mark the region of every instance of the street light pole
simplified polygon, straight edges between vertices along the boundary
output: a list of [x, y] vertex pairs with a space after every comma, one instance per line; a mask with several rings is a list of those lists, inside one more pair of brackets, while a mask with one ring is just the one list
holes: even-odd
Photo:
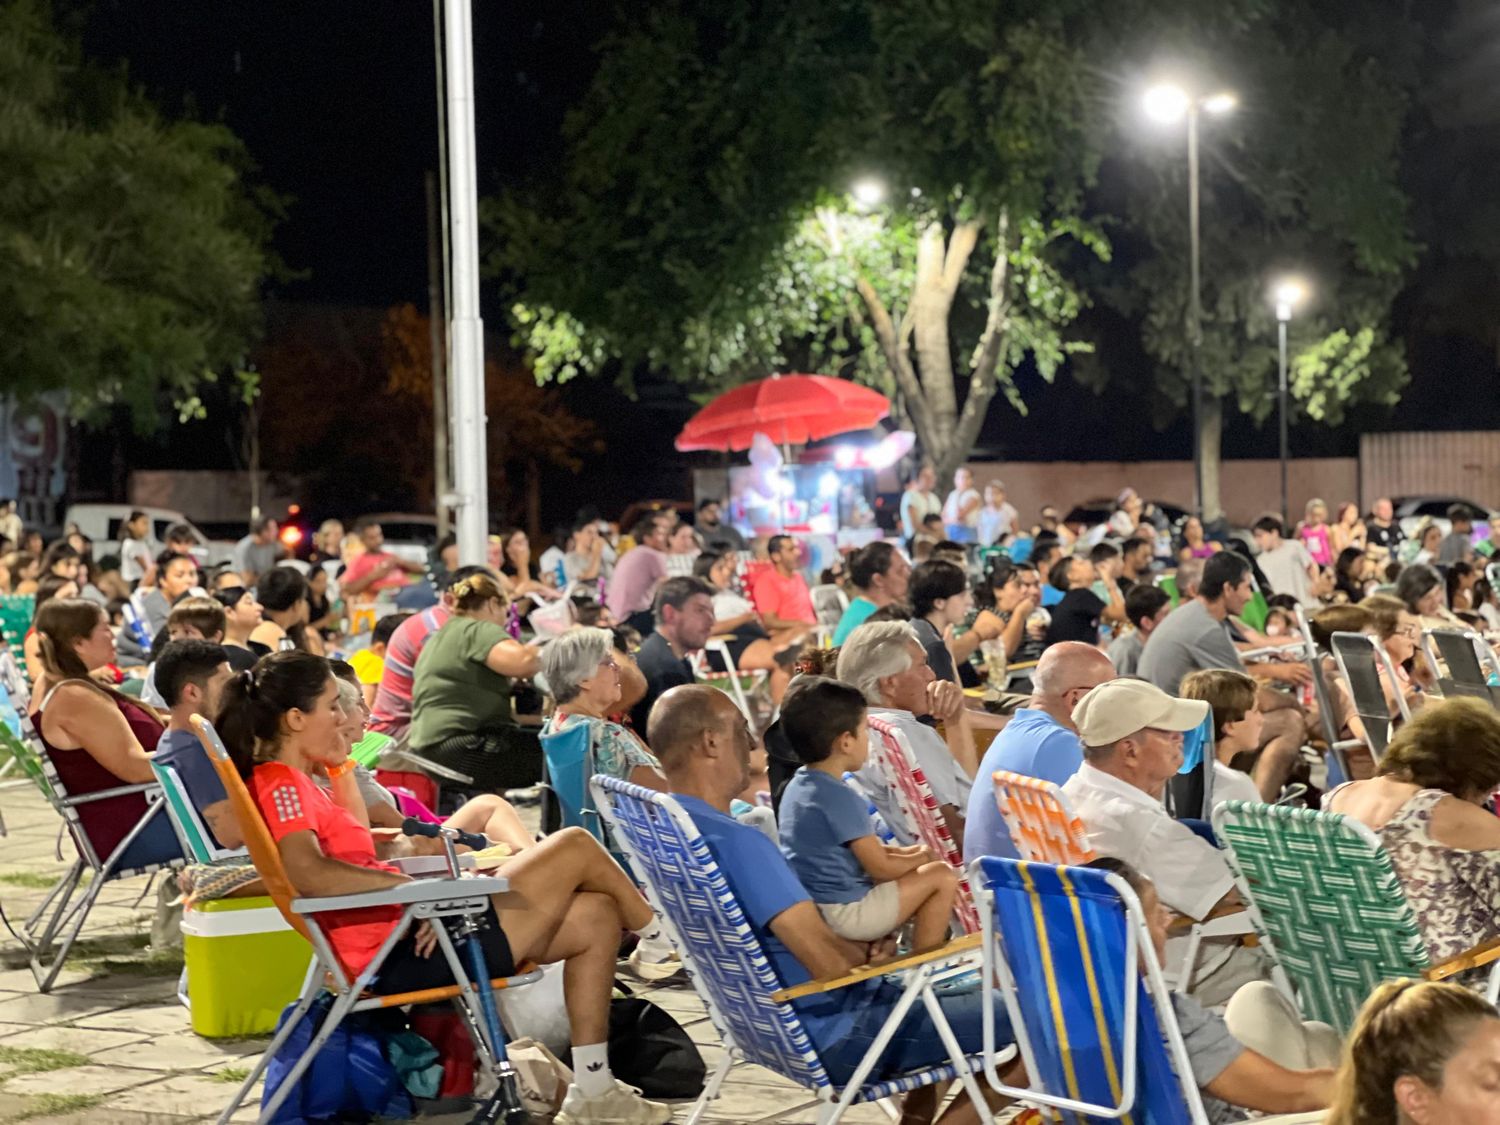
[[459, 559], [465, 566], [485, 563], [488, 516], [483, 326], [479, 306], [479, 277], [471, 0], [445, 0], [446, 87], [450, 208], [451, 284], [450, 333], [452, 457]]
[[1188, 332], [1194, 474], [1194, 508], [1202, 519], [1204, 491], [1202, 447], [1202, 425], [1203, 409], [1201, 355], [1202, 332], [1201, 287], [1200, 194], [1198, 127], [1199, 118], [1198, 103], [1194, 101], [1187, 106], [1189, 185], [1190, 289]]

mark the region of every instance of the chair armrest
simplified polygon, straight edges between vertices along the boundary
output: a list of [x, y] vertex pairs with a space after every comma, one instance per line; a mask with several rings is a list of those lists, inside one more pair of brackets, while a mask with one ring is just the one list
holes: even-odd
[[979, 951], [983, 935], [975, 933], [954, 940], [939, 948], [898, 958], [888, 962], [858, 966], [841, 976], [812, 981], [772, 993], [771, 1000], [778, 1002], [785, 1002], [805, 996], [834, 990], [874, 978], [902, 971], [928, 963], [965, 957]]
[[85, 804], [127, 795], [160, 792], [160, 785], [155, 781], [115, 787], [105, 790], [76, 795], [70, 795], [61, 799], [59, 803], [66, 807], [75, 807]]
[[408, 751], [387, 750], [382, 756], [382, 768], [401, 767], [408, 767], [415, 772], [424, 772], [458, 785], [469, 785], [473, 783], [472, 777], [429, 761]]
[[459, 879], [427, 879], [405, 883], [384, 890], [347, 895], [296, 898], [290, 903], [292, 911], [299, 914], [313, 914], [334, 910], [347, 910], [386, 905], [409, 905], [478, 896], [488, 896], [509, 892], [509, 881], [502, 877], [474, 877]]
[[1013, 671], [1021, 671], [1035, 669], [1039, 663], [1038, 659], [1011, 663], [1008, 663], [1006, 667], [1007, 674]]
[[1500, 939], [1492, 939], [1479, 944], [1436, 965], [1430, 967], [1423, 972], [1423, 979], [1431, 981], [1439, 981], [1470, 969], [1481, 967], [1500, 959]]
[[[1218, 905], [1200, 921], [1185, 915], [1175, 914], [1168, 926], [1169, 932], [1183, 932], [1201, 924], [1208, 928], [1226, 918], [1241, 918], [1246, 928], [1245, 932], [1250, 932], [1250, 923], [1246, 906], [1242, 901], [1229, 905]], [[1217, 935], [1232, 931], [1216, 928], [1212, 932]], [[1210, 932], [1206, 929], [1205, 936]]]

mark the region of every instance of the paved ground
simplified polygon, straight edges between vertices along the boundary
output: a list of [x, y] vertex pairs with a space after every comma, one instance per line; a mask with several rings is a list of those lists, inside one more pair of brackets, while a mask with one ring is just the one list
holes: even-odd
[[[153, 957], [145, 950], [154, 895], [138, 906], [145, 879], [113, 883], [95, 906], [82, 940], [51, 994], [39, 995], [19, 944], [0, 928], [0, 1123], [36, 1120], [136, 1125], [213, 1121], [264, 1046], [265, 1040], [211, 1041], [195, 1035], [175, 994], [180, 957]], [[56, 857], [58, 819], [29, 786], [0, 787], [0, 809], [11, 833], [0, 841], [0, 904], [11, 924], [17, 927], [66, 865]], [[743, 1064], [736, 1068], [708, 1119], [722, 1124], [759, 1122], [807, 1101], [798, 1088], [759, 1067]], [[674, 1014], [700, 1046], [711, 1069], [721, 1056], [718, 1038], [695, 994], [685, 986], [640, 992]], [[845, 1118], [853, 1125], [887, 1121], [876, 1107], [858, 1107]], [[814, 1120], [810, 1110], [779, 1118], [794, 1124]], [[241, 1109], [233, 1121], [255, 1121], [256, 1105]]]

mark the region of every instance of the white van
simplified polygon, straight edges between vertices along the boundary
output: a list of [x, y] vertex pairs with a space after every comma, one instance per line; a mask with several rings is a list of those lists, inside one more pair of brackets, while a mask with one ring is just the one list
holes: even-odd
[[210, 539], [180, 512], [168, 509], [119, 504], [88, 503], [70, 506], [65, 513], [64, 528], [76, 525], [79, 531], [91, 540], [93, 557], [97, 560], [112, 554], [118, 556], [123, 536], [123, 527], [132, 511], [142, 511], [150, 520], [150, 537], [164, 546], [168, 528], [175, 524], [185, 524], [193, 533], [195, 544], [192, 553], [201, 566], [211, 567], [230, 560], [234, 545], [232, 541]]

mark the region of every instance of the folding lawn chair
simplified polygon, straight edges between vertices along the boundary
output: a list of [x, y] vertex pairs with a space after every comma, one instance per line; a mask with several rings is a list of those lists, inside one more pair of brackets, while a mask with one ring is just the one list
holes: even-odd
[[25, 635], [30, 628], [35, 612], [35, 594], [17, 595], [0, 595], [0, 635], [9, 646], [14, 658], [24, 671], [23, 643]]
[[575, 722], [565, 730], [543, 735], [541, 740], [545, 761], [543, 791], [555, 804], [558, 827], [582, 827], [608, 848], [607, 834], [588, 785], [595, 772], [592, 722], [583, 720]]
[[[1465, 696], [1478, 698], [1492, 705], [1500, 705], [1500, 687], [1494, 686], [1491, 678], [1497, 671], [1492, 650], [1480, 634], [1471, 630], [1465, 631], [1442, 629], [1422, 631], [1423, 654], [1444, 697]], [[1491, 668], [1486, 672], [1485, 664]]]
[[[983, 981], [1002, 996], [1032, 1087], [1012, 1087], [1003, 1082], [993, 1061], [985, 1073], [993, 1089], [1056, 1113], [1069, 1124], [1110, 1120], [1158, 1125], [1209, 1125], [1166, 985], [1149, 938], [1139, 899], [1121, 877], [1103, 871], [982, 856], [969, 867], [983, 916]], [[992, 1061], [996, 1037], [991, 1005], [986, 1003], [985, 1054]], [[1299, 1117], [1261, 1119], [1268, 1121], [1306, 1120]]]
[[[288, 923], [312, 944], [312, 955], [302, 992], [264, 1053], [218, 1117], [219, 1125], [226, 1125], [324, 988], [334, 994], [330, 1009], [310, 1043], [272, 1095], [263, 1100], [259, 1121], [270, 1122], [341, 1022], [351, 1013], [452, 1000], [469, 1030], [480, 1056], [510, 1095], [515, 1096], [514, 1075], [506, 1061], [504, 1037], [498, 1033], [491, 990], [532, 983], [542, 976], [531, 966], [511, 977], [476, 983], [466, 969], [446, 925], [435, 921], [432, 927], [440, 951], [454, 975], [454, 985], [403, 993], [373, 994], [370, 989], [390, 952], [417, 921], [484, 914], [492, 896], [509, 890], [505, 878], [479, 877], [417, 879], [383, 891], [314, 898], [297, 896], [267, 826], [210, 722], [194, 715], [192, 725], [220, 777], [246, 839], [247, 849], [274, 903]], [[402, 915], [369, 964], [358, 975], [349, 972], [332, 947], [319, 920], [320, 914], [380, 906], [401, 906]], [[509, 1122], [526, 1120], [508, 1113], [500, 1119]]]
[[1303, 607], [1299, 603], [1294, 610], [1295, 619], [1302, 638], [1308, 666], [1312, 674], [1312, 682], [1318, 714], [1328, 751], [1326, 758], [1328, 773], [1326, 788], [1331, 789], [1352, 778], [1345, 752], [1364, 745], [1361, 739], [1341, 739], [1334, 718], [1332, 699], [1323, 670], [1323, 660], [1312, 634], [1309, 621]]
[[[729, 1070], [738, 1059], [756, 1063], [814, 1092], [818, 1125], [836, 1125], [851, 1105], [880, 1099], [958, 1077], [977, 1104], [983, 1104], [972, 1074], [984, 1064], [978, 1055], [964, 1054], [942, 1014], [933, 987], [942, 980], [970, 971], [978, 937], [971, 934], [936, 950], [899, 959], [876, 968], [860, 967], [841, 977], [785, 989], [714, 857], [689, 816], [671, 796], [600, 775], [592, 783], [596, 803], [644, 883], [647, 897], [667, 928], [723, 1041], [724, 1052], [686, 1124], [697, 1125], [717, 1097]], [[790, 1000], [846, 987], [881, 975], [902, 975], [905, 992], [847, 1084], [840, 1089], [833, 1084]], [[919, 1001], [928, 1009], [949, 1053], [949, 1061], [880, 1082], [866, 1083], [890, 1036], [910, 1009]]]
[[[1388, 684], [1397, 685], [1395, 670], [1388, 654], [1377, 638], [1362, 633], [1338, 632], [1332, 635], [1330, 644], [1341, 676], [1349, 689], [1354, 706], [1365, 732], [1365, 743], [1378, 763], [1394, 734], [1395, 723], [1391, 717], [1381, 678], [1382, 671]], [[1408, 706], [1400, 691], [1395, 691], [1399, 714], [1403, 721], [1411, 716]]]
[[812, 587], [810, 592], [817, 619], [819, 626], [836, 627], [849, 605], [848, 596], [842, 588], [836, 584], [821, 584]]
[[904, 735], [887, 721], [872, 717], [868, 721], [872, 751], [870, 760], [881, 773], [892, 791], [896, 805], [905, 818], [911, 835], [928, 847], [934, 857], [947, 863], [960, 878], [953, 908], [954, 922], [959, 933], [970, 934], [978, 932], [979, 920], [964, 870], [961, 854], [944, 821], [936, 798]]
[[[184, 861], [181, 854], [171, 861], [141, 863], [128, 854], [132, 845], [158, 825], [165, 825], [161, 789], [156, 783], [131, 784], [75, 796], [68, 793], [48, 756], [36, 749], [30, 738], [29, 722], [23, 715], [23, 730], [27, 736], [17, 740], [6, 727], [0, 726], [0, 742], [61, 818], [78, 854], [73, 863], [25, 921], [21, 933], [39, 991], [46, 993], [51, 989], [105, 884], [139, 875], [153, 875], [162, 870], [180, 868]], [[138, 799], [141, 810], [131, 829], [103, 857], [94, 845], [78, 810], [101, 801]], [[86, 871], [88, 884], [78, 895]]]
[[[726, 642], [721, 638], [713, 638], [706, 643], [702, 652], [700, 678], [705, 682], [728, 693], [753, 727], [756, 722], [756, 713], [751, 701], [752, 697], [762, 698], [762, 689], [768, 685], [768, 675], [762, 671], [743, 673], [738, 670]], [[723, 664], [724, 672], [710, 671], [707, 659], [709, 653], [715, 654]]]
[[1322, 1021], [1347, 1034], [1371, 989], [1386, 979], [1409, 977], [1437, 980], [1493, 962], [1486, 995], [1493, 1002], [1500, 994], [1500, 940], [1484, 943], [1435, 966], [1389, 858], [1374, 833], [1363, 825], [1340, 814], [1230, 801], [1217, 810], [1213, 821], [1263, 947], [1289, 980], [1304, 1017]]
[[[1084, 824], [1069, 807], [1059, 787], [1053, 783], [1006, 771], [993, 773], [998, 808], [1022, 860], [1055, 865], [1084, 865], [1097, 858]], [[1230, 913], [1193, 923], [1189, 930], [1182, 968], [1176, 986], [1177, 992], [1188, 993], [1194, 980], [1198, 951], [1204, 938], [1241, 937], [1253, 932], [1251, 920], [1243, 913]]]

